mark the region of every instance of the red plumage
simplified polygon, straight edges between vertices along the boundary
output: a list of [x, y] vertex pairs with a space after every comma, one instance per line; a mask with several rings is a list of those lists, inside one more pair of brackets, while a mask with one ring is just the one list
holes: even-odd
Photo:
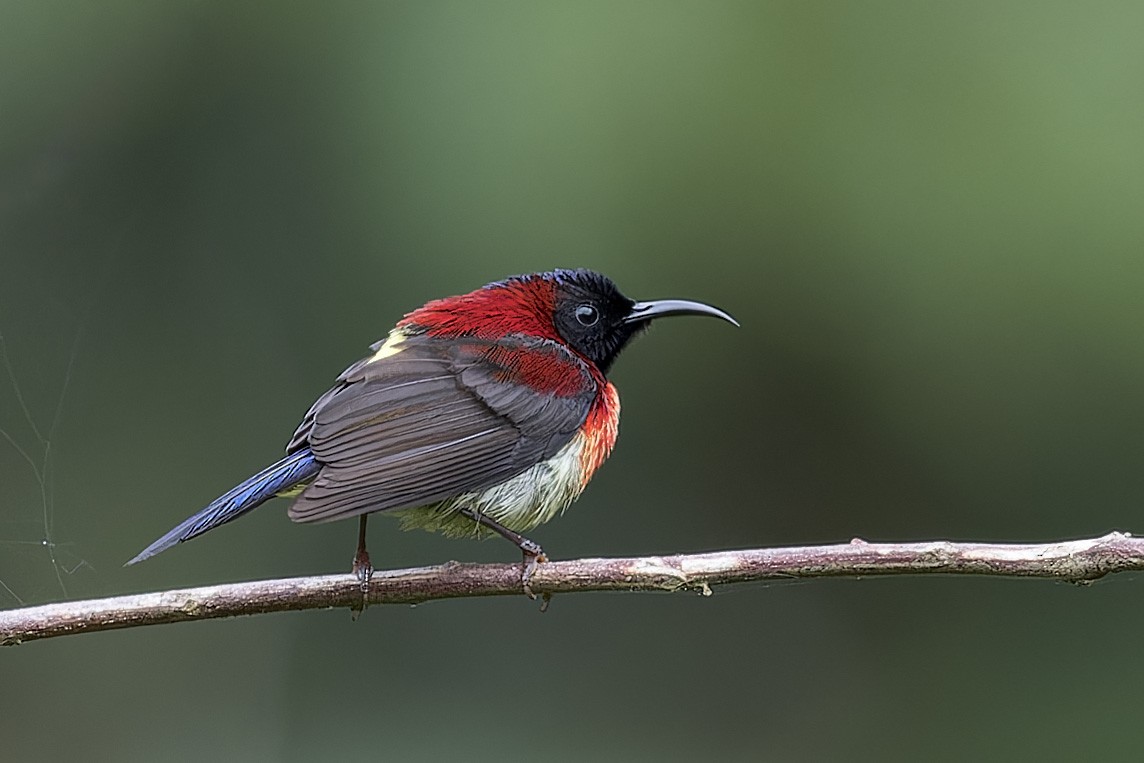
[[556, 302], [555, 285], [553, 281], [542, 278], [518, 278], [496, 283], [466, 294], [431, 301], [407, 315], [397, 324], [399, 328], [424, 330], [434, 337], [472, 337], [489, 340], [497, 340], [512, 334], [521, 334], [563, 343], [553, 321]]
[[525, 350], [498, 345], [493, 345], [485, 349], [484, 357], [490, 363], [498, 367], [496, 378], [500, 381], [524, 385], [536, 391], [561, 397], [570, 397], [578, 395], [590, 388], [582, 371], [587, 364], [592, 388], [598, 386], [603, 377], [586, 359], [580, 358], [578, 362], [559, 347], [540, 345]]
[[581, 487], [586, 486], [596, 471], [608, 457], [617, 440], [620, 405], [617, 389], [609, 382], [605, 382], [600, 388], [581, 430], [586, 441], [579, 455], [581, 471]]

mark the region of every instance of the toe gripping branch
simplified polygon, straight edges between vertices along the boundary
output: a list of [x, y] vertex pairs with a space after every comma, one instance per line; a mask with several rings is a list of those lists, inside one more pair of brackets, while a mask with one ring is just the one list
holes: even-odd
[[[460, 513], [477, 523], [497, 533], [518, 547], [522, 553], [521, 587], [525, 595], [532, 599], [537, 598], [530, 585], [531, 579], [540, 563], [546, 563], [548, 559], [539, 544], [504, 526], [481, 513], [470, 509], [461, 509]], [[546, 608], [550, 596], [545, 594], [542, 609]]]
[[368, 591], [369, 583], [373, 570], [369, 554], [366, 547], [366, 532], [368, 515], [362, 514], [359, 520], [359, 533], [357, 549], [353, 558], [351, 571], [357, 576], [361, 584], [363, 593]]

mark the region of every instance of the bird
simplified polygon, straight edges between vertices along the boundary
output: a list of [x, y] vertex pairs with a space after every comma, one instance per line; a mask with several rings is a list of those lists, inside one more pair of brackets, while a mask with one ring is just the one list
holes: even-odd
[[359, 517], [358, 543], [351, 568], [366, 589], [373, 569], [366, 546], [367, 515], [380, 511], [399, 516], [405, 529], [420, 528], [455, 537], [500, 535], [515, 544], [522, 554], [521, 587], [533, 597], [529, 582], [538, 564], [548, 560], [539, 544], [522, 535], [563, 512], [581, 493], [616, 444], [620, 407], [618, 393], [607, 377], [619, 353], [657, 318], [682, 315], [710, 316], [739, 325], [728, 313], [705, 303], [680, 299], [636, 301], [625, 296], [608, 276], [586, 269], [558, 269], [499, 280], [465, 294], [431, 301], [405, 315], [384, 339], [370, 346], [370, 353], [344, 370], [331, 388], [314, 402], [289, 440], [284, 457], [226, 492], [155, 541], [126, 563], [132, 565], [244, 515], [275, 497], [291, 498], [289, 518], [303, 524]]

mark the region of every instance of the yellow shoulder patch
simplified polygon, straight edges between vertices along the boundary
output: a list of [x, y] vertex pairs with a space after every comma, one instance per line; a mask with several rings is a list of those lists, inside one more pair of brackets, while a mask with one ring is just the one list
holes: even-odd
[[401, 345], [407, 337], [403, 334], [396, 330], [391, 332], [387, 339], [384, 343], [367, 362], [372, 363], [394, 355], [400, 352], [404, 349]]

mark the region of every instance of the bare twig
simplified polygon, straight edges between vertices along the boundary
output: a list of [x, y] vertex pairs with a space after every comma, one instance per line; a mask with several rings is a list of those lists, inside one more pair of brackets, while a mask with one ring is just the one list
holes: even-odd
[[[1144, 539], [1115, 532], [1098, 538], [1038, 544], [926, 542], [916, 543], [869, 543], [859, 540], [837, 545], [760, 549], [651, 557], [557, 561], [541, 565], [530, 583], [535, 592], [546, 594], [612, 590], [637, 591], [696, 591], [710, 595], [712, 585], [773, 579], [943, 573], [1048, 578], [1077, 582], [1093, 580], [1118, 571], [1144, 570]], [[0, 611], [0, 646], [70, 634], [156, 624], [295, 610], [361, 606], [363, 594], [356, 576], [348, 574], [247, 582], [54, 604]], [[368, 604], [410, 603], [449, 598], [521, 594], [519, 566], [507, 564], [463, 564], [452, 562], [437, 567], [375, 572], [365, 597]]]

